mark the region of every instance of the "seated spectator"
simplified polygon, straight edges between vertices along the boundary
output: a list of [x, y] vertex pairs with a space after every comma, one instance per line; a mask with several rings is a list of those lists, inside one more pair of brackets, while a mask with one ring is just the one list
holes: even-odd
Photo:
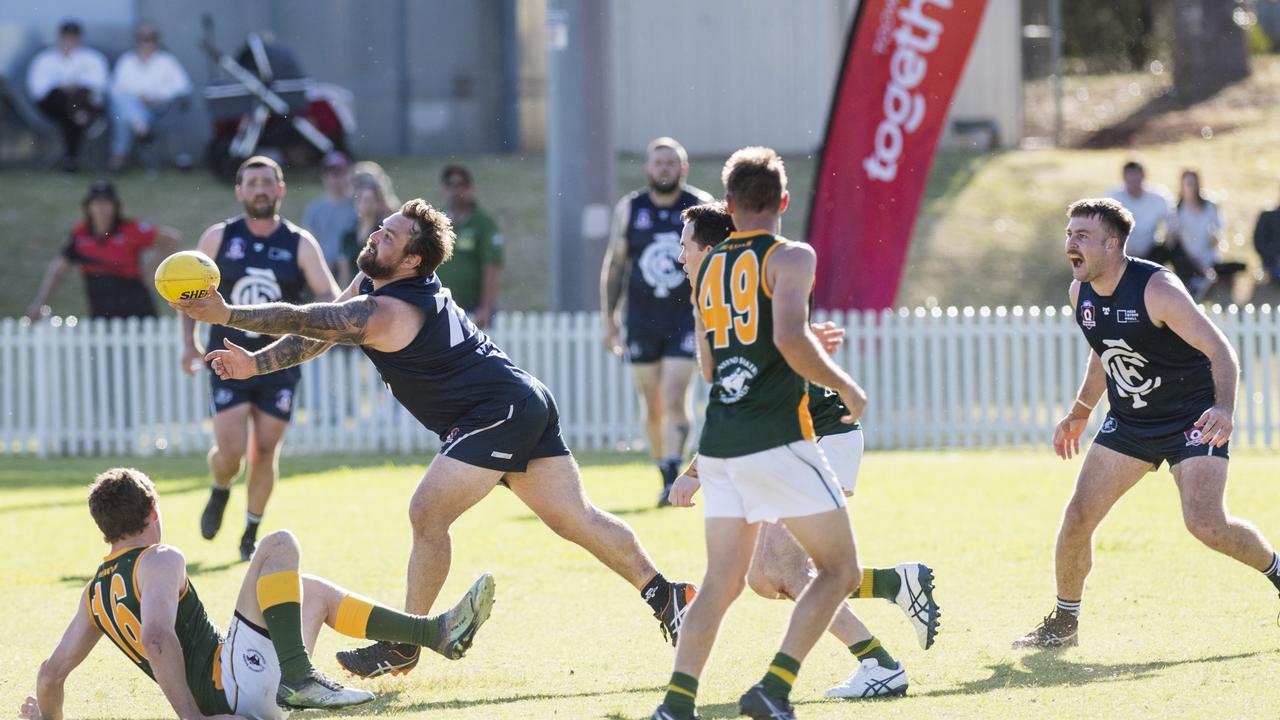
[[456, 237], [452, 258], [436, 271], [441, 281], [451, 292], [455, 302], [465, 310], [478, 327], [483, 329], [489, 326], [497, 309], [497, 297], [503, 258], [503, 238], [495, 220], [477, 204], [471, 174], [467, 169], [459, 165], [449, 165], [442, 171], [441, 180], [447, 200], [447, 213], [453, 224]]
[[82, 203], [84, 220], [75, 226], [60, 255], [51, 260], [35, 298], [28, 309], [26, 316], [35, 321], [50, 311], [46, 303], [60, 283], [71, 263], [78, 263], [83, 274], [91, 318], [155, 316], [155, 307], [148, 289], [153, 268], [143, 269], [142, 253], [152, 248], [161, 259], [179, 249], [180, 237], [175, 229], [157, 226], [124, 217], [121, 204], [114, 187], [106, 181], [96, 181], [90, 187]]
[[140, 24], [135, 33], [135, 49], [124, 53], [116, 63], [110, 89], [110, 107], [113, 124], [110, 165], [109, 169], [116, 172], [123, 168], [135, 138], [151, 138], [156, 122], [179, 100], [190, 94], [192, 86], [188, 75], [174, 56], [160, 47], [159, 31], [149, 23]]
[[27, 83], [28, 94], [34, 100], [41, 111], [61, 129], [64, 143], [64, 153], [61, 164], [66, 172], [78, 171], [81, 143], [86, 132], [102, 114], [104, 93], [107, 85], [108, 69], [106, 58], [96, 50], [81, 45], [82, 29], [78, 22], [67, 20], [60, 26], [56, 45], [43, 50], [34, 57], [28, 70]]
[[1261, 258], [1264, 269], [1273, 283], [1280, 283], [1280, 206], [1269, 210], [1264, 211], [1259, 215], [1255, 228], [1253, 239], [1255, 248]]
[[1127, 243], [1128, 255], [1162, 263], [1166, 261], [1164, 250], [1156, 236], [1161, 225], [1166, 223], [1173, 209], [1171, 199], [1163, 189], [1145, 184], [1145, 170], [1138, 162], [1130, 161], [1123, 166], [1123, 185], [1110, 191], [1107, 196], [1118, 201], [1133, 214], [1135, 223]]
[[326, 194], [317, 198], [306, 206], [303, 217], [303, 226], [313, 234], [320, 246], [324, 257], [336, 279], [342, 281], [338, 273], [340, 243], [343, 235], [355, 225], [356, 213], [351, 194], [351, 164], [346, 155], [338, 151], [331, 151], [325, 155], [321, 162], [321, 179]]
[[1180, 194], [1176, 211], [1169, 219], [1169, 231], [1166, 239], [1174, 269], [1195, 299], [1201, 300], [1217, 278], [1217, 266], [1221, 259], [1220, 239], [1223, 227], [1217, 206], [1203, 196], [1198, 172], [1187, 170], [1181, 175]]
[[354, 203], [357, 214], [357, 220], [353, 227], [343, 236], [340, 249], [339, 266], [335, 274], [340, 285], [344, 287], [349, 284], [355, 273], [355, 260], [366, 243], [368, 238], [381, 224], [384, 219], [400, 208], [397, 200], [394, 205], [388, 200], [384, 184], [371, 175], [357, 174], [354, 179], [355, 188]]

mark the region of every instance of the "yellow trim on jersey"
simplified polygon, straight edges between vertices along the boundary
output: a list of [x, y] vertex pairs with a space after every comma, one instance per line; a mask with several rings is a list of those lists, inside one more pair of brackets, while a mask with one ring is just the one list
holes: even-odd
[[772, 253], [782, 245], [784, 241], [779, 240], [767, 250], [766, 250], [760, 264], [760, 287], [766, 298], [772, 299], [772, 292], [767, 280], [767, 263]]
[[216, 689], [223, 690], [221, 675], [221, 652], [222, 648], [225, 643], [220, 642], [214, 652], [212, 676], [213, 683]]
[[768, 230], [758, 229], [760, 230], [744, 231], [735, 231], [730, 233], [727, 239], [741, 239], [755, 237], [760, 235], [771, 234]]
[[798, 419], [803, 439], [812, 441], [816, 439], [816, 435], [808, 404], [808, 395], [807, 390], [801, 397], [798, 408]]
[[775, 665], [770, 665], [768, 672], [777, 676], [782, 679], [790, 685], [794, 684], [796, 677], [794, 673], [782, 667]]
[[139, 606], [141, 607], [142, 590], [138, 580], [138, 568], [144, 555], [148, 552], [156, 547], [155, 545], [148, 545], [135, 559], [132, 570], [132, 576], [131, 580], [133, 589], [137, 593]]
[[141, 548], [150, 548], [155, 546], [153, 545], [144, 545], [142, 546], [128, 546], [104, 556], [102, 561], [105, 563], [117, 558], [128, 552]]
[[357, 595], [349, 594], [342, 598], [338, 608], [334, 628], [338, 632], [349, 637], [358, 638], [366, 638], [368, 621], [374, 607], [373, 603]]
[[290, 603], [301, 603], [301, 581], [298, 571], [282, 571], [265, 575], [259, 577], [256, 584], [256, 592], [259, 606], [262, 611], [281, 604]]

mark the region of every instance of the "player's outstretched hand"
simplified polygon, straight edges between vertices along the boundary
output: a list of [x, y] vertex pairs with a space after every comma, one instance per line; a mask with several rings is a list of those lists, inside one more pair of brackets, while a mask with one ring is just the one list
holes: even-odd
[[214, 350], [205, 355], [204, 359], [221, 380], [244, 379], [252, 377], [256, 374], [257, 368], [256, 362], [249, 351], [224, 338], [223, 342], [226, 349], [222, 350]]
[[818, 339], [823, 348], [829, 355], [833, 355], [844, 342], [845, 330], [836, 326], [834, 322], [828, 321], [827, 322], [810, 324], [811, 330]]
[[229, 317], [230, 312], [223, 298], [217, 290], [217, 286], [212, 284], [208, 286], [208, 294], [202, 298], [183, 300], [169, 303], [171, 307], [197, 321], [213, 324], [225, 324]]
[[672, 506], [681, 507], [691, 507], [696, 504], [693, 499], [693, 495], [700, 489], [700, 482], [697, 478], [687, 474], [681, 474], [674, 482], [668, 493], [668, 499]]
[[42, 715], [39, 708], [38, 703], [36, 698], [32, 696], [28, 696], [22, 706], [19, 715], [19, 717], [25, 720], [42, 720]]
[[201, 360], [202, 353], [193, 345], [188, 344], [184, 349], [180, 359], [182, 370], [189, 375], [193, 375], [203, 367]]
[[605, 349], [612, 354], [621, 358], [624, 349], [621, 340], [621, 330], [616, 322], [610, 322], [606, 326], [602, 342]]
[[1080, 453], [1080, 439], [1087, 425], [1088, 418], [1067, 414], [1058, 424], [1055, 429], [1053, 439], [1053, 446], [1056, 454], [1063, 459], [1068, 459]]
[[1220, 448], [1227, 443], [1233, 431], [1233, 413], [1228, 409], [1215, 405], [1204, 412], [1193, 426], [1201, 430], [1201, 444]]

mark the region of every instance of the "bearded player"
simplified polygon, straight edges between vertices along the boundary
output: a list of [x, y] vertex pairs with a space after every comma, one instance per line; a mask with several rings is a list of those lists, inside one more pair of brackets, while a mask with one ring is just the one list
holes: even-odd
[[[840, 606], [828, 630], [858, 659], [858, 667], [844, 682], [827, 690], [826, 697], [858, 699], [905, 694], [909, 685], [906, 671], [860, 621], [847, 602]], [[815, 571], [807, 555], [789, 532], [778, 522], [763, 522], [747, 573], [747, 585], [766, 599], [797, 599], [811, 580]], [[855, 598], [883, 598], [901, 607], [924, 649], [931, 647], [938, 629], [939, 609], [933, 598], [932, 570], [922, 563], [904, 563], [889, 569], [864, 568], [862, 583]], [[845, 424], [839, 420], [848, 412], [835, 392], [816, 385], [809, 385], [808, 401], [818, 444], [831, 465], [846, 497], [853, 496], [863, 451], [861, 423]], [[696, 277], [706, 255], [736, 228], [723, 202], [698, 205], [684, 211], [680, 261], [690, 277]], [[690, 507], [699, 486], [696, 459], [676, 481], [669, 495], [673, 506]], [[843, 343], [844, 332], [828, 322], [811, 328], [830, 354]]]
[[[262, 155], [246, 159], [237, 171], [235, 192], [245, 214], [213, 225], [203, 233], [196, 248], [214, 260], [221, 274], [219, 290], [237, 303], [299, 302], [307, 290], [318, 300], [332, 300], [339, 291], [316, 240], [310, 233], [278, 215], [286, 190], [282, 169], [276, 162]], [[257, 532], [278, 475], [278, 459], [283, 437], [291, 421], [300, 370], [293, 367], [247, 380], [226, 380], [213, 373], [210, 378], [210, 404], [213, 417], [214, 443], [206, 458], [214, 481], [199, 524], [203, 538], [213, 539], [221, 527], [233, 480], [241, 473], [247, 456], [247, 513], [239, 547], [241, 558], [247, 561], [254, 551]], [[226, 339], [253, 351], [274, 342], [274, 336], [215, 325], [210, 327], [206, 349], [220, 349]], [[182, 334], [184, 371], [196, 372], [201, 355], [194, 334], [194, 321], [184, 315]]]
[[[694, 368], [695, 343], [690, 301], [691, 285], [678, 264], [683, 209], [712, 200], [707, 193], [685, 183], [689, 167], [685, 148], [670, 136], [653, 139], [646, 151], [645, 171], [648, 187], [629, 193], [616, 204], [601, 276], [601, 306], [606, 350], [626, 357], [644, 405], [646, 434], [651, 454], [659, 469], [663, 483], [657, 505], [668, 505], [667, 494], [679, 472], [690, 434], [690, 391]], [[617, 318], [625, 284], [625, 343]]]
[[1177, 277], [1158, 264], [1126, 255], [1126, 241], [1135, 224], [1131, 212], [1112, 199], [1085, 199], [1069, 206], [1065, 248], [1074, 275], [1069, 292], [1078, 325], [1092, 349], [1084, 378], [1069, 413], [1056, 426], [1053, 441], [1055, 452], [1065, 460], [1079, 453], [1081, 435], [1105, 388], [1110, 410], [1085, 457], [1058, 533], [1056, 555], [1057, 605], [1038, 627], [1014, 643], [1015, 647], [1051, 648], [1077, 645], [1083, 588], [1092, 564], [1093, 533], [1117, 500], [1144, 476], [1167, 461], [1179, 492], [1185, 526], [1203, 544], [1260, 571], [1280, 590], [1280, 559], [1255, 526], [1226, 512], [1225, 492], [1239, 364], [1226, 337], [1199, 309]]
[[[216, 373], [225, 378], [245, 378], [294, 366], [323, 352], [335, 343], [359, 345], [378, 369], [394, 396], [423, 426], [439, 435], [442, 445], [408, 503], [414, 542], [409, 560], [406, 611], [419, 614], [429, 611], [448, 573], [451, 557], [450, 525], [501, 483], [509, 488], [553, 531], [584, 548], [638, 590], [674, 644], [695, 589], [691, 584], [668, 581], [655, 567], [629, 526], [593, 505], [585, 495], [578, 467], [562, 437], [554, 396], [539, 380], [513, 363], [458, 307], [434, 271], [450, 257], [455, 237], [448, 217], [419, 198], [406, 203], [371, 234], [357, 260], [361, 272], [337, 302], [298, 306], [284, 303], [228, 307], [216, 291], [205, 299], [170, 305], [200, 320], [265, 333], [290, 335], [253, 354], [232, 343], [207, 355]], [[370, 677], [390, 672], [407, 672], [419, 662], [418, 646], [381, 643], [339, 654], [339, 662], [354, 674]]]
[[[318, 577], [300, 574], [300, 549], [296, 538], [284, 529], [267, 535], [247, 569], [225, 637], [211, 622], [188, 574], [182, 551], [163, 542], [159, 500], [153, 483], [143, 472], [130, 468], [114, 468], [98, 475], [87, 494], [90, 513], [110, 548], [82, 593], [73, 617], [52, 655], [39, 667], [36, 697], [28, 697], [19, 714], [28, 720], [61, 719], [65, 680], [104, 635], [135, 665], [158, 684], [178, 717], [186, 719], [245, 717], [254, 720], [281, 720], [291, 709], [344, 707], [369, 702], [374, 696], [365, 690], [344, 688], [315, 669], [309, 657], [322, 624], [349, 636], [398, 640], [428, 647], [452, 659], [461, 657], [490, 613], [494, 597], [493, 577], [483, 574], [459, 604], [439, 617], [412, 616], [383, 607]], [[101, 707], [109, 716], [119, 712]]]

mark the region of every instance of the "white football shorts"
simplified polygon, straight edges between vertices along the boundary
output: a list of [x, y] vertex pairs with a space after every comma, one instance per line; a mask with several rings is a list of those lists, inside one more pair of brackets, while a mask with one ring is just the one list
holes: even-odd
[[819, 437], [817, 443], [837, 477], [839, 485], [849, 493], [853, 493], [856, 488], [858, 474], [864, 450], [864, 437], [861, 428], [849, 432]]
[[844, 508], [845, 502], [835, 474], [819, 446], [813, 441], [802, 440], [747, 455], [729, 458], [698, 457], [698, 472], [704, 496], [705, 517], [743, 517], [748, 523], [811, 515]]
[[275, 649], [265, 630], [244, 619], [239, 613], [235, 613], [229, 625], [227, 635], [221, 651], [221, 682], [232, 714], [256, 720], [284, 720], [291, 712], [276, 704], [276, 694], [282, 677]]

